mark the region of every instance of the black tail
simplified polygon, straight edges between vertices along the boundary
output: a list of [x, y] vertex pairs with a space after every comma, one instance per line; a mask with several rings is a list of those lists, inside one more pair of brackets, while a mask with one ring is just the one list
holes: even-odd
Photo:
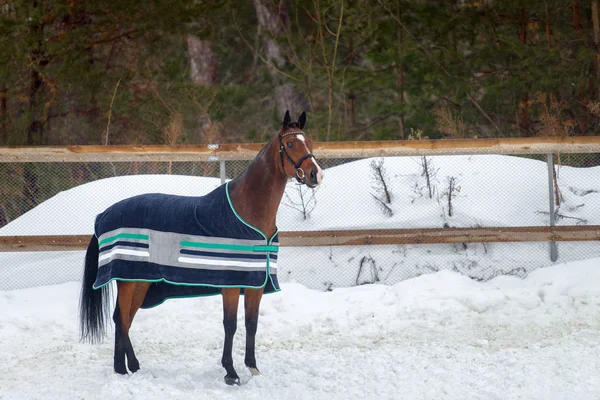
[[80, 334], [81, 340], [93, 343], [97, 343], [102, 341], [105, 330], [105, 325], [110, 304], [110, 285], [105, 285], [100, 289], [95, 290], [92, 286], [97, 278], [99, 249], [98, 240], [94, 234], [90, 242], [86, 253], [83, 279], [79, 306], [80, 310]]

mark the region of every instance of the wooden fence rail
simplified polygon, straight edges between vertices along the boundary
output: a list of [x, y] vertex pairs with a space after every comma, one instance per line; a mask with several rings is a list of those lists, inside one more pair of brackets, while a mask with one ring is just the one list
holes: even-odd
[[[461, 139], [385, 141], [315, 142], [313, 152], [317, 158], [356, 158], [392, 156], [496, 154], [534, 154], [557, 153], [600, 153], [600, 136], [580, 137]], [[165, 145], [79, 146], [50, 146], [0, 147], [0, 163], [29, 162], [113, 162], [148, 161], [188, 161], [251, 160], [264, 145], [255, 143], [240, 144], [185, 145], [169, 146]]]
[[[600, 241], [600, 224], [590, 226], [561, 226], [503, 227], [485, 228], [399, 229], [364, 230], [324, 231], [291, 231], [279, 233], [280, 242], [282, 246], [341, 246], [376, 245], [431, 244], [513, 242], [583, 241]], [[0, 252], [39, 251], [57, 251], [84, 250], [89, 243], [90, 235], [67, 235], [63, 236], [0, 236]]]

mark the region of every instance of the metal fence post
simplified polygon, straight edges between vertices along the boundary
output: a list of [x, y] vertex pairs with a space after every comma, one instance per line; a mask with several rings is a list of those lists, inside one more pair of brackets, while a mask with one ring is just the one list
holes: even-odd
[[[555, 210], [554, 206], [555, 202], [554, 183], [554, 176], [553, 153], [547, 153], [548, 178], [549, 192], [549, 204], [550, 226], [555, 226]], [[550, 258], [552, 262], [556, 261], [558, 257], [558, 252], [557, 245], [556, 241], [553, 240], [549, 242], [550, 244]]]
[[226, 180], [226, 171], [225, 160], [220, 160], [220, 174], [221, 184], [224, 184]]
[[209, 150], [213, 150], [216, 154], [208, 156], [208, 161], [210, 162], [214, 162], [218, 161], [220, 165], [220, 176], [221, 184], [224, 184], [226, 180], [226, 173], [225, 160], [222, 159], [217, 153], [217, 151], [222, 147], [218, 144], [210, 144], [207, 146]]

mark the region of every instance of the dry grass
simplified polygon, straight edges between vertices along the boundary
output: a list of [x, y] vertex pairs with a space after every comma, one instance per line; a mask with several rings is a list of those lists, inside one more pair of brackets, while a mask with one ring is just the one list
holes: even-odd
[[219, 123], [214, 123], [210, 120], [202, 126], [202, 138], [205, 143], [221, 143], [222, 139], [222, 128]]
[[407, 139], [410, 140], [416, 140], [429, 139], [429, 137], [427, 136], [423, 136], [423, 131], [420, 129], [418, 129], [410, 128], [410, 132]]
[[540, 105], [541, 109], [540, 118], [541, 128], [538, 132], [538, 136], [549, 137], [564, 137], [568, 136], [574, 123], [569, 119], [563, 117], [563, 113], [566, 107], [566, 103], [563, 100], [559, 101], [553, 94], [543, 93], [537, 93], [534, 98], [534, 102]]
[[169, 145], [173, 145], [177, 144], [181, 140], [184, 135], [183, 115], [180, 111], [175, 111], [172, 115], [168, 125], [164, 128], [163, 132], [163, 136], [165, 143]]
[[440, 133], [441, 133], [445, 136], [452, 138], [465, 138], [469, 137], [470, 129], [469, 125], [464, 122], [460, 117], [455, 115], [450, 109], [449, 107], [442, 105], [438, 105], [431, 110], [436, 119], [436, 125]]
[[589, 111], [594, 115], [599, 118], [600, 118], [600, 101], [596, 102], [589, 101], [587, 105], [586, 105]]

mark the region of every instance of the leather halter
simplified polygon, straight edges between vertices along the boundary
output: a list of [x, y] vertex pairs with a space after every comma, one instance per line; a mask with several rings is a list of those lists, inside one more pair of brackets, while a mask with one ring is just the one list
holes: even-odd
[[279, 150], [282, 170], [285, 176], [289, 178], [289, 177], [285, 171], [284, 160], [284, 154], [289, 162], [293, 165], [296, 171], [296, 180], [300, 183], [306, 183], [301, 180], [306, 177], [304, 170], [300, 167], [303, 161], [308, 158], [314, 158], [313, 154], [309, 153], [300, 158], [299, 162], [295, 162], [288, 153], [283, 143], [283, 138], [292, 134], [299, 135], [305, 135], [304, 131], [294, 131], [283, 134], [281, 128], [278, 133], [279, 145]]

